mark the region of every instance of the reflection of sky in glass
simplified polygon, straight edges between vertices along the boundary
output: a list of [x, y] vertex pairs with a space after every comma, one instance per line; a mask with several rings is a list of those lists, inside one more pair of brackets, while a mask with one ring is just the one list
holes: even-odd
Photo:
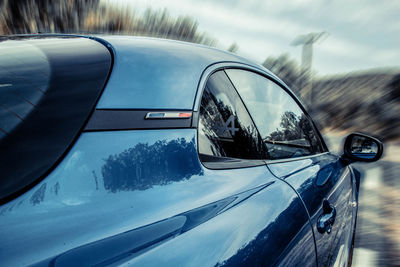
[[280, 125], [282, 116], [287, 111], [293, 112], [297, 115], [300, 116], [302, 112], [295, 101], [280, 87], [271, 81], [261, 76], [251, 72], [235, 69], [230, 69], [226, 71], [241, 96], [252, 116], [254, 121], [262, 136], [264, 138], [274, 131], [283, 129]]

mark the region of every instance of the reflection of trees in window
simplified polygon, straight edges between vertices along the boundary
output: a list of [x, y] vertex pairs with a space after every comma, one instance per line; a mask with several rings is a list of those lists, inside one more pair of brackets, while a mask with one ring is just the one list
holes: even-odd
[[[252, 123], [250, 117], [246, 118], [239, 118], [229, 105], [225, 104], [222, 100], [218, 99], [206, 88], [202, 98], [200, 112], [200, 122], [203, 126], [200, 134], [204, 134], [209, 141], [213, 156], [238, 158], [247, 159], [259, 159], [263, 158], [261, 153], [264, 149], [260, 138], [256, 129]], [[204, 153], [201, 149], [200, 145], [200, 153]]]
[[299, 122], [300, 120], [298, 116], [293, 112], [286, 111], [282, 116], [281, 119], [280, 125], [282, 128], [281, 130], [277, 130], [271, 133], [269, 137], [266, 138], [267, 140], [282, 141], [298, 140], [303, 138], [303, 134], [301, 129], [299, 126]]
[[151, 145], [144, 143], [140, 143], [118, 154], [109, 156], [102, 167], [102, 173], [104, 180], [104, 188], [112, 192], [132, 190], [145, 190], [156, 185], [164, 185], [190, 178], [194, 175], [202, 175], [203, 173], [197, 157], [197, 153], [195, 147], [195, 141], [193, 138], [189, 143], [183, 138], [170, 141], [158, 141]]
[[314, 130], [309, 120], [304, 114], [298, 115], [291, 111], [287, 111], [282, 115], [280, 125], [282, 129], [277, 129], [264, 139], [264, 141], [267, 145], [269, 151], [273, 158], [291, 157], [302, 156], [316, 153], [321, 151], [317, 137], [315, 135]]

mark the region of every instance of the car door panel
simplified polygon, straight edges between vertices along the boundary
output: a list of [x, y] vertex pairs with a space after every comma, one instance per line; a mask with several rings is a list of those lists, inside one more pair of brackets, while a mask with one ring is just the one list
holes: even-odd
[[[272, 173], [289, 183], [299, 194], [303, 200], [310, 215], [317, 247], [318, 262], [320, 266], [331, 266], [337, 259], [344, 258], [343, 262], [347, 264], [347, 257], [349, 252], [354, 222], [353, 211], [353, 180], [349, 169], [342, 163], [338, 157], [330, 154], [325, 154], [307, 159], [281, 163], [267, 164]], [[330, 234], [326, 233], [320, 233], [317, 228], [318, 221], [323, 213], [323, 200], [327, 200], [336, 210], [335, 220]], [[298, 162], [303, 168], [295, 170], [293, 168]]]
[[313, 237], [311, 233], [307, 214], [297, 194], [284, 182], [278, 180], [259, 191], [246, 200], [229, 209], [194, 229], [167, 242], [125, 263], [141, 266], [179, 265], [188, 266], [269, 266], [273, 265], [284, 266], [314, 266], [316, 263]]

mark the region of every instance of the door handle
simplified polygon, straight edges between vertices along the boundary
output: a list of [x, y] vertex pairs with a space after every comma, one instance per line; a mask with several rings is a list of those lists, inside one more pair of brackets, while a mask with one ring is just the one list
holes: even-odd
[[317, 222], [317, 228], [318, 232], [322, 234], [326, 232], [326, 233], [330, 234], [332, 229], [332, 227], [335, 221], [336, 214], [336, 210], [334, 206], [327, 201], [329, 200], [323, 200], [323, 214], [320, 215]]

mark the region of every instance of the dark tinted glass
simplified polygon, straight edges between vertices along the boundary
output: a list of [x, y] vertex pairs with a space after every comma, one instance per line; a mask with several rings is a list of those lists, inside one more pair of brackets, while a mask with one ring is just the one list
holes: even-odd
[[261, 159], [266, 156], [264, 154], [262, 141], [245, 107], [231, 83], [223, 70], [213, 74], [208, 81], [201, 100], [199, 130], [199, 152], [205, 159], [204, 155], [219, 157], [225, 157], [245, 159]]
[[0, 135], [0, 140], [13, 131], [17, 126], [21, 124], [40, 102], [48, 87], [50, 79], [50, 65], [45, 54], [38, 48], [28, 43], [10, 40], [11, 41], [0, 42], [0, 132], [4, 135]]
[[236, 69], [228, 69], [226, 72], [242, 98], [254, 121], [268, 150], [270, 159], [277, 159], [297, 157], [310, 155], [322, 152], [322, 147], [318, 137], [310, 121], [295, 101], [287, 92], [274, 82], [262, 76], [252, 72]]
[[84, 38], [33, 36], [31, 37], [18, 37], [0, 38], [0, 178], [0, 203], [7, 201], [21, 193], [45, 176], [48, 171], [60, 160], [79, 134], [95, 105], [97, 100], [101, 93], [111, 67], [111, 56], [106, 47], [96, 41]]

